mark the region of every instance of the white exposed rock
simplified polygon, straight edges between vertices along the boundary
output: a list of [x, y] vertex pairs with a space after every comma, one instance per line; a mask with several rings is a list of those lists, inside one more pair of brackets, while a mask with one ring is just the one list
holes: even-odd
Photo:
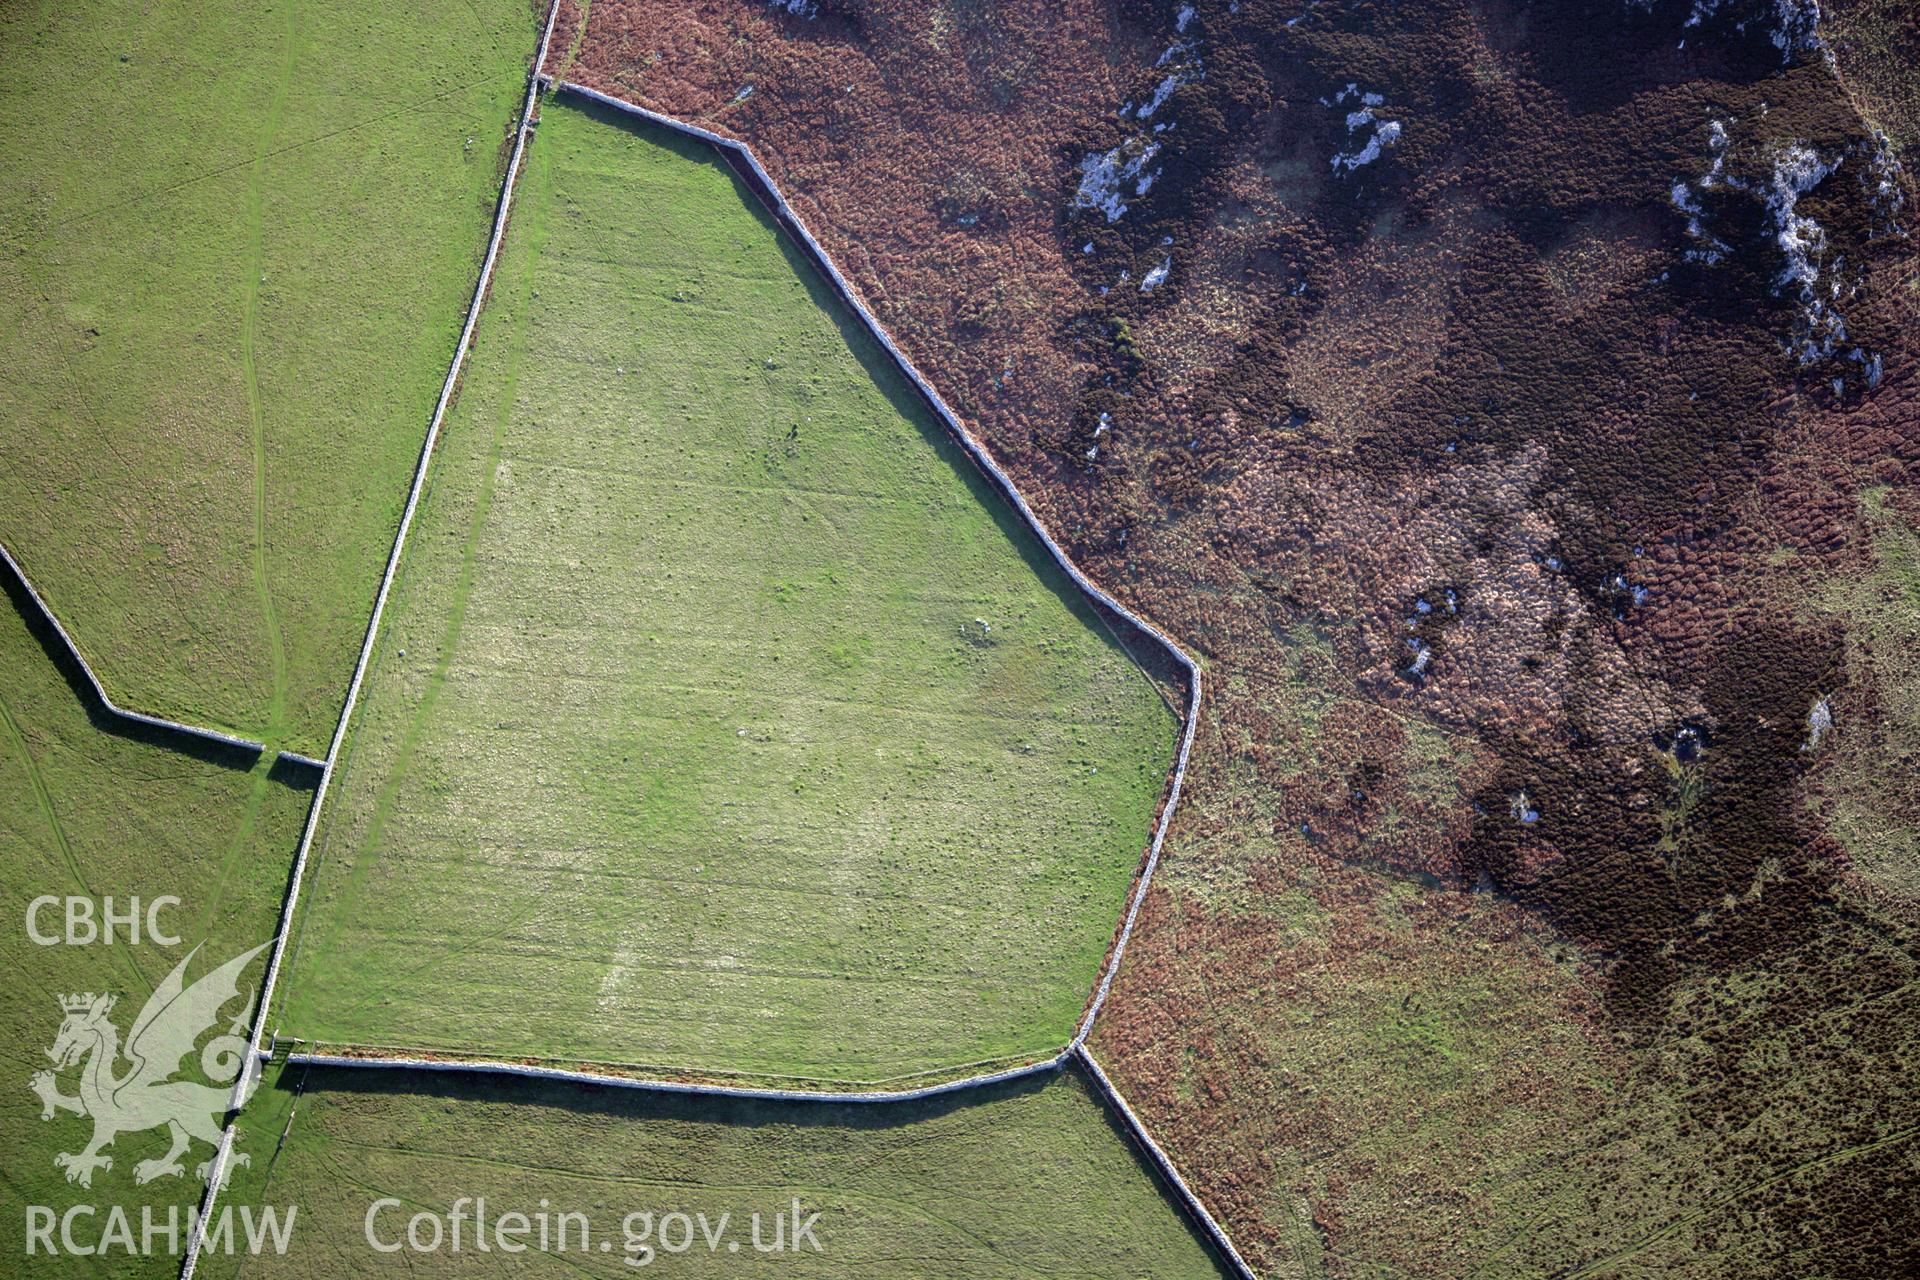
[[[1819, 0], [1771, 0], [1771, 4], [1752, 5], [1734, 20], [1735, 31], [1745, 32], [1754, 8], [1768, 9], [1766, 31], [1771, 42], [1781, 51], [1783, 60], [1791, 60], [1795, 54], [1827, 49], [1819, 30], [1821, 15]], [[1730, 0], [1695, 0], [1683, 25], [1685, 29], [1701, 28], [1724, 11], [1740, 11]], [[1626, 0], [1628, 6], [1646, 11], [1651, 9], [1653, 0]]]
[[1670, 199], [1675, 208], [1688, 216], [1687, 234], [1699, 244], [1685, 252], [1686, 260], [1713, 264], [1720, 262], [1729, 250], [1729, 246], [1705, 230], [1704, 223], [1705, 211], [1696, 194], [1686, 182], [1676, 182], [1670, 190]]
[[1089, 153], [1080, 164], [1082, 179], [1072, 205], [1077, 209], [1098, 209], [1111, 222], [1117, 221], [1129, 208], [1123, 196], [1124, 184], [1134, 183], [1135, 196], [1144, 195], [1158, 169], [1141, 181], [1143, 170], [1161, 150], [1160, 143], [1135, 139], [1130, 140], [1104, 153]]
[[1205, 68], [1198, 51], [1200, 42], [1196, 39], [1175, 41], [1163, 51], [1154, 64], [1158, 68], [1170, 68], [1158, 83], [1149, 100], [1135, 109], [1123, 109], [1123, 116], [1131, 114], [1135, 119], [1146, 120], [1153, 116], [1168, 100], [1178, 87], [1204, 78]]
[[1859, 144], [1865, 160], [1861, 173], [1861, 181], [1866, 190], [1873, 217], [1872, 234], [1906, 238], [1906, 232], [1899, 222], [1904, 203], [1904, 189], [1899, 179], [1902, 166], [1893, 152], [1892, 145], [1885, 133], [1875, 128], [1870, 138]]
[[1877, 389], [1884, 376], [1883, 356], [1879, 353], [1867, 353], [1856, 347], [1851, 357], [1863, 365], [1866, 385], [1869, 390]]
[[[1105, 153], [1090, 153], [1081, 162], [1082, 181], [1070, 207], [1099, 209], [1111, 223], [1125, 214], [1128, 200], [1146, 196], [1162, 170], [1146, 168], [1161, 147], [1149, 134], [1132, 137]], [[1161, 109], [1179, 87], [1204, 78], [1204, 67], [1198, 52], [1200, 41], [1197, 37], [1173, 42], [1161, 53], [1154, 66], [1170, 68], [1157, 84], [1149, 99], [1136, 107], [1130, 99], [1121, 109], [1121, 117], [1145, 122]], [[1197, 13], [1192, 5], [1184, 5], [1176, 17], [1176, 32], [1183, 34]], [[1172, 130], [1174, 123], [1167, 120], [1152, 123], [1152, 135]], [[1131, 197], [1125, 192], [1131, 184]]]
[[1401, 127], [1398, 121], [1383, 121], [1372, 133], [1363, 147], [1356, 151], [1336, 154], [1332, 161], [1333, 167], [1349, 172], [1372, 162], [1378, 158], [1384, 147], [1394, 144], [1399, 139]]
[[1141, 292], [1145, 293], [1150, 292], [1165, 282], [1168, 277], [1171, 267], [1171, 258], [1167, 255], [1162, 262], [1153, 268], [1143, 277], [1140, 288]]
[[1185, 81], [1178, 73], [1166, 75], [1160, 82], [1150, 100], [1135, 111], [1136, 118], [1143, 119], [1149, 118], [1162, 106], [1175, 90]]
[[1375, 109], [1385, 104], [1384, 96], [1376, 92], [1362, 93], [1356, 83], [1351, 82], [1330, 100], [1323, 99], [1323, 105], [1337, 107], [1350, 101], [1358, 101], [1360, 106], [1347, 112], [1344, 122], [1351, 142], [1358, 142], [1357, 135], [1366, 130], [1365, 142], [1335, 155], [1331, 163], [1336, 171], [1350, 172], [1377, 159], [1384, 148], [1396, 144], [1401, 134], [1400, 121], [1378, 119]]
[[1796, 53], [1826, 48], [1825, 43], [1819, 32], [1819, 26], [1822, 16], [1818, 0], [1773, 0], [1775, 18], [1769, 35], [1775, 46], [1782, 51], [1783, 59], [1789, 59]]
[[[1799, 209], [1801, 197], [1819, 186], [1858, 148], [1829, 156], [1799, 141], [1773, 149], [1765, 178], [1747, 178], [1729, 168], [1731, 137], [1724, 120], [1709, 121], [1710, 168], [1692, 184], [1677, 181], [1669, 191], [1674, 208], [1687, 217], [1687, 233], [1696, 243], [1685, 255], [1689, 260], [1714, 265], [1733, 250], [1707, 228], [1708, 214], [1697, 193], [1724, 189], [1749, 193], [1762, 199], [1766, 235], [1781, 254], [1781, 265], [1773, 280], [1774, 292], [1798, 299], [1794, 334], [1788, 345], [1803, 366], [1833, 356], [1848, 341], [1847, 323], [1836, 304], [1849, 294], [1842, 257], [1828, 263], [1829, 238], [1825, 227]], [[1877, 384], [1873, 355], [1863, 353], [1853, 358], [1870, 374], [1869, 386]], [[1872, 183], [1870, 143], [1863, 178]]]
[[1830, 700], [1826, 697], [1821, 697], [1814, 704], [1807, 718], [1809, 734], [1799, 750], [1806, 752], [1817, 750], [1823, 738], [1833, 727], [1834, 722], [1831, 710]]
[[1837, 162], [1828, 162], [1810, 147], [1797, 144], [1783, 149], [1774, 160], [1771, 182], [1765, 205], [1786, 263], [1775, 285], [1797, 284], [1810, 287], [1819, 277], [1819, 260], [1827, 248], [1826, 231], [1813, 219], [1797, 213], [1798, 198], [1813, 189], [1832, 172]]
[[1776, 154], [1769, 184], [1764, 194], [1768, 225], [1785, 261], [1774, 283], [1776, 291], [1794, 291], [1801, 303], [1793, 348], [1802, 365], [1830, 356], [1847, 337], [1846, 321], [1830, 303], [1838, 294], [1837, 270], [1823, 298], [1819, 289], [1828, 243], [1827, 231], [1814, 219], [1798, 212], [1799, 198], [1819, 185], [1839, 165], [1839, 159], [1827, 160], [1810, 147], [1795, 143]]

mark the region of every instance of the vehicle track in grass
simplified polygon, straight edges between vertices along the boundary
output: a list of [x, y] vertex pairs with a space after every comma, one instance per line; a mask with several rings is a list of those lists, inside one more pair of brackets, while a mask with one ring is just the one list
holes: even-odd
[[252, 574], [270, 660], [272, 686], [263, 733], [271, 745], [284, 731], [288, 685], [284, 639], [274, 604], [267, 568], [267, 507], [265, 417], [256, 353], [262, 274], [265, 266], [264, 215], [266, 172], [298, 58], [301, 8], [298, 2], [288, 4], [283, 58], [249, 175], [246, 217], [248, 250], [241, 332], [241, 355], [250, 421], [250, 441], [253, 466], [252, 511], [254, 540]]
[[[287, 945], [288, 925], [297, 907], [317, 822], [346, 737], [348, 726], [378, 634], [379, 624], [422, 493], [430, 461], [489, 287], [508, 219], [514, 184], [538, 104], [538, 73], [545, 60], [561, 0], [552, 0], [529, 70], [527, 88], [502, 181], [486, 250], [450, 366], [432, 414], [352, 676], [325, 758], [320, 763], [320, 776], [296, 853], [274, 943], [268, 953], [267, 968], [259, 990], [247, 1051], [249, 1059], [260, 1059], [275, 987]], [[200, 1212], [183, 1253], [180, 1276], [188, 1280], [194, 1275], [204, 1231], [228, 1175], [235, 1136], [234, 1120], [246, 1103], [241, 1084], [249, 1078], [243, 1071], [237, 1081], [219, 1145], [211, 1162]]]
[[[578, 0], [573, 30], [566, 49], [559, 59], [558, 64], [552, 74], [553, 78], [564, 80], [577, 59], [583, 43], [591, 10], [591, 0]], [[547, 75], [547, 70], [544, 65], [536, 69], [538, 74]]]
[[1727, 1208], [1752, 1195], [1805, 1173], [1843, 1162], [1855, 1156], [1902, 1143], [1920, 1135], [1920, 1125], [1915, 1125], [1872, 1141], [1853, 1145], [1802, 1161], [1786, 1169], [1730, 1191], [1635, 1242], [1566, 1274], [1566, 1280], [1584, 1280], [1604, 1274], [1642, 1252], [1701, 1220], [1713, 1212]]
[[[259, 325], [261, 273], [264, 267], [264, 225], [265, 175], [298, 55], [299, 5], [289, 8], [285, 57], [252, 165], [246, 213], [249, 250], [240, 339], [249, 410], [250, 445], [253, 463], [254, 579], [271, 660], [273, 689], [263, 735], [271, 741], [282, 734], [287, 692], [284, 642], [266, 572], [266, 470], [264, 410], [256, 364], [256, 339]], [[281, 757], [271, 745], [264, 745], [250, 771], [252, 781], [241, 821], [222, 861], [221, 873], [196, 920], [196, 930], [203, 934], [217, 914], [231, 875], [251, 839]], [[43, 816], [82, 895], [93, 895], [60, 822], [37, 766], [10, 711], [0, 706], [8, 737], [25, 764]], [[9, 565], [64, 640], [112, 715], [126, 716], [106, 698], [104, 688], [17, 564]], [[98, 429], [101, 423], [84, 396], [83, 385], [62, 353], [63, 366], [75, 384], [76, 399]], [[156, 722], [195, 735], [232, 739], [172, 722]], [[136, 966], [127, 968], [149, 991], [153, 988]], [[111, 448], [111, 434], [102, 430], [99, 437]], [[132, 718], [154, 724], [153, 718], [133, 714]], [[296, 754], [295, 761], [313, 763]]]
[[9, 743], [22, 763], [34, 795], [37, 807], [55, 842], [56, 847], [83, 895], [91, 896], [91, 890], [73, 852], [37, 763], [13, 714], [4, 697], [0, 695], [0, 725], [4, 726]]
[[251, 781], [242, 818], [223, 858], [218, 876], [194, 924], [194, 936], [204, 937], [209, 935], [229, 885], [233, 883], [240, 860], [252, 843], [255, 829], [270, 788], [275, 785], [270, 776], [278, 758], [264, 751], [250, 771]]
[[[0, 728], [4, 728], [7, 744], [20, 762], [33, 792], [37, 808], [65, 865], [82, 895], [90, 899], [94, 896], [62, 823], [38, 763], [22, 730], [4, 696], [0, 696]], [[117, 962], [150, 994], [153, 989], [152, 984], [132, 961], [126, 948], [112, 949]]]

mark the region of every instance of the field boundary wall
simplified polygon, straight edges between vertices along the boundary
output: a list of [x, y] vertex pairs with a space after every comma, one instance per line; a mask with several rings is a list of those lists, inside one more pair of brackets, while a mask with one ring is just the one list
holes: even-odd
[[[160, 735], [181, 735], [224, 750], [259, 756], [267, 750], [265, 743], [124, 708], [114, 701], [73, 638], [7, 547], [0, 543], [0, 558], [42, 620], [56, 638], [73, 667], [82, 675], [100, 709], [106, 716], [123, 724], [156, 731]], [[284, 750], [277, 752], [277, 760], [312, 768], [322, 768], [322, 761], [297, 753]]]
[[208, 1177], [200, 1215], [193, 1225], [182, 1261], [181, 1280], [192, 1280], [207, 1225], [228, 1172], [234, 1140], [233, 1116], [240, 1111], [259, 1072], [262, 1036], [273, 1011], [272, 1002], [316, 829], [378, 634], [379, 626], [424, 487], [433, 451], [467, 356], [507, 226], [512, 195], [529, 134], [535, 125], [540, 78], [561, 1], [552, 0], [528, 74], [527, 87], [480, 271], [450, 366], [435, 404], [346, 697], [327, 752], [299, 844], [255, 1012], [247, 1053], [229, 1101], [228, 1119]]

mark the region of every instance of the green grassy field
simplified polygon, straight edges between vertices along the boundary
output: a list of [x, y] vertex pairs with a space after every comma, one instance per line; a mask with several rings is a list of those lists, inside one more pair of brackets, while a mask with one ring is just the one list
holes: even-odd
[[236, 6], [198, 1], [130, 6], [82, 2], [0, 7], [0, 355], [0, 534], [63, 618], [117, 700], [142, 711], [233, 730], [314, 755], [325, 751], [410, 477], [479, 265], [513, 115], [538, 34], [531, 0], [465, 3]]
[[[62, 995], [107, 991], [119, 996], [109, 1020], [125, 1035], [153, 989], [191, 948], [201, 946], [187, 980], [271, 938], [309, 794], [267, 777], [266, 762], [248, 772], [97, 730], [11, 602], [0, 601], [0, 830], [0, 968], [9, 978], [0, 994], [0, 1028], [7, 1078], [0, 1114], [7, 1213], [0, 1248], [10, 1260], [24, 1258], [24, 1206], [125, 1205], [138, 1221], [139, 1207], [196, 1204], [201, 1189], [192, 1169], [212, 1151], [197, 1142], [185, 1158], [184, 1175], [136, 1186], [135, 1165], [167, 1151], [165, 1131], [123, 1132], [109, 1151], [114, 1166], [94, 1173], [91, 1187], [72, 1186], [53, 1162], [57, 1153], [82, 1151], [93, 1131], [90, 1120], [64, 1111], [46, 1121], [28, 1079], [53, 1065], [45, 1055], [63, 1024]], [[122, 912], [131, 898], [180, 897], [180, 906], [163, 909], [156, 919], [181, 945], [127, 945], [123, 928], [114, 945], [38, 945], [28, 936], [28, 903], [43, 895], [111, 897]], [[50, 1259], [43, 1255], [24, 1260], [25, 1274], [174, 1274], [173, 1258]], [[35, 922], [43, 936], [64, 934], [61, 910], [41, 911]], [[74, 1096], [78, 1069], [59, 1073], [59, 1092]], [[238, 1000], [224, 1011], [229, 1019], [245, 1012]], [[263, 962], [256, 960], [246, 986], [257, 982]]]
[[[277, 1088], [264, 1090], [259, 1155], [234, 1183], [228, 1200], [237, 1206], [298, 1206], [286, 1257], [210, 1257], [203, 1275], [304, 1276], [576, 1273], [856, 1277], [1219, 1276], [1216, 1263], [1079, 1079], [1068, 1075], [1021, 1087], [972, 1092], [934, 1104], [872, 1107], [747, 1103], [535, 1085], [531, 1082], [289, 1068]], [[550, 1232], [550, 1253], [479, 1254], [468, 1222], [461, 1250], [378, 1252], [367, 1244], [366, 1219], [375, 1201], [396, 1199], [374, 1215], [374, 1238], [390, 1245], [419, 1211], [445, 1216], [460, 1197], [485, 1198], [490, 1221], [513, 1211], [585, 1214], [586, 1248], [574, 1224], [564, 1254]], [[788, 1246], [794, 1200], [817, 1219], [796, 1250], [755, 1252], [752, 1220], [760, 1213], [760, 1242], [771, 1246], [775, 1211], [785, 1215]], [[692, 1246], [680, 1251], [682, 1226], [662, 1219], [677, 1212], [694, 1219]]]
[[1835, 716], [1838, 729], [1823, 733], [1820, 745], [1809, 752], [1831, 760], [1819, 777], [1828, 799], [1828, 827], [1845, 848], [1853, 871], [1909, 902], [1920, 898], [1920, 784], [1903, 764], [1920, 758], [1920, 677], [1910, 659], [1920, 645], [1920, 532], [1887, 505], [1885, 489], [1868, 489], [1863, 495], [1863, 512], [1874, 527], [1872, 571], [1835, 575], [1818, 584], [1808, 601], [1815, 616], [1845, 619], [1848, 629], [1848, 686], [1871, 691], [1871, 700], [1843, 701]]
[[282, 1030], [318, 1042], [606, 1061], [651, 1070], [871, 1081], [1059, 1048], [1083, 1006], [1144, 846], [1172, 752], [1175, 718], [1142, 675], [710, 150], [611, 122], [560, 100], [546, 105], [483, 326], [401, 573], [319, 841]]

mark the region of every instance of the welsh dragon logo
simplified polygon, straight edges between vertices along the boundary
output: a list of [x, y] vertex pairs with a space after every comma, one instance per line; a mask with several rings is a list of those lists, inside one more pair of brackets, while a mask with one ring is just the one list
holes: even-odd
[[[238, 978], [268, 943], [260, 944], [186, 986], [183, 976], [198, 947], [188, 954], [149, 997], [131, 1026], [123, 1049], [118, 1030], [108, 1018], [118, 997], [89, 993], [61, 997], [64, 1019], [48, 1055], [55, 1067], [32, 1075], [29, 1084], [41, 1100], [43, 1121], [65, 1111], [93, 1118], [93, 1138], [81, 1152], [56, 1154], [54, 1162], [71, 1182], [90, 1187], [95, 1169], [112, 1169], [112, 1158], [102, 1153], [119, 1134], [165, 1127], [172, 1145], [162, 1157], [140, 1161], [133, 1167], [137, 1184], [184, 1173], [181, 1159], [195, 1139], [217, 1147], [225, 1111], [243, 1102], [258, 1080], [258, 1064], [250, 1060], [247, 1030], [253, 1003], [200, 1051], [200, 1066], [213, 1085], [174, 1078], [202, 1035], [219, 1021], [220, 1010], [239, 995]], [[58, 1074], [83, 1061], [76, 1096], [60, 1094]], [[195, 1167], [202, 1181], [213, 1175], [211, 1158]], [[251, 1163], [247, 1155], [236, 1153], [231, 1158], [238, 1166]]]

